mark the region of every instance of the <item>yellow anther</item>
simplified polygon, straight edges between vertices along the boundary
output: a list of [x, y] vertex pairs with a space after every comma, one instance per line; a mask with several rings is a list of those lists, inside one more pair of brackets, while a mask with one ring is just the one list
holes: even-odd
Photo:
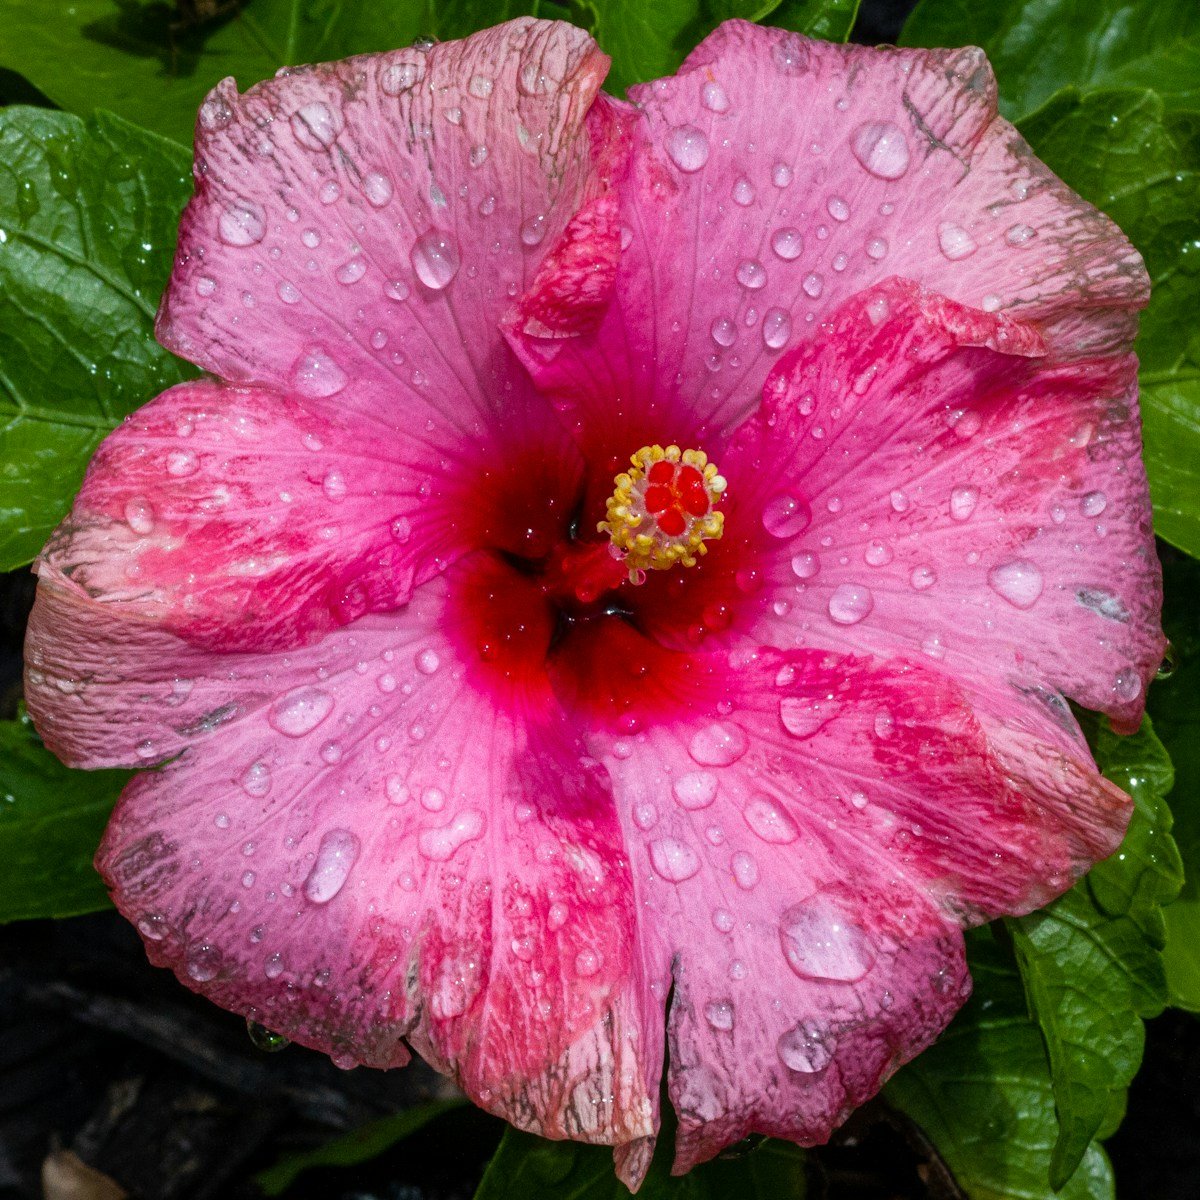
[[640, 583], [646, 570], [666, 570], [678, 564], [691, 568], [707, 551], [704, 541], [720, 539], [725, 515], [715, 510], [726, 489], [726, 481], [702, 451], [654, 445], [642, 447], [631, 458], [632, 470], [618, 474], [613, 482], [615, 489], [607, 504], [605, 521], [599, 523], [598, 531], [608, 533], [628, 568], [630, 581]]

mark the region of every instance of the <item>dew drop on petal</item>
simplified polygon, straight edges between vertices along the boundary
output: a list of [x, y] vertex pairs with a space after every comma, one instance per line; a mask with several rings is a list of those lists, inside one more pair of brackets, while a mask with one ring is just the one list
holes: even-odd
[[268, 722], [277, 731], [291, 737], [302, 737], [316, 728], [329, 716], [334, 704], [333, 698], [327, 693], [316, 688], [302, 687], [287, 693], [272, 705], [268, 714]]
[[271, 771], [267, 764], [261, 761], [255, 761], [243, 773], [240, 780], [240, 784], [244, 792], [248, 795], [255, 798], [261, 798], [270, 792], [272, 784]]
[[343, 124], [341, 113], [322, 101], [312, 101], [293, 113], [290, 119], [290, 123], [294, 136], [300, 144], [313, 151], [327, 151], [341, 131]]
[[412, 63], [404, 62], [390, 65], [383, 70], [380, 77], [380, 86], [386, 94], [395, 96], [413, 87], [424, 76], [424, 65], [420, 63]]
[[189, 450], [177, 450], [169, 453], [166, 462], [167, 473], [175, 477], [185, 477], [194, 474], [198, 469], [199, 465], [197, 455]]
[[705, 133], [693, 126], [682, 126], [672, 129], [667, 135], [665, 146], [668, 155], [677, 168], [686, 173], [693, 173], [702, 169], [709, 158], [709, 143]]
[[817, 554], [810, 552], [801, 552], [791, 558], [791, 565], [793, 573], [799, 580], [808, 580], [816, 576], [820, 569], [820, 561]]
[[815, 299], [819, 297], [823, 291], [824, 283], [823, 277], [818, 273], [811, 273], [806, 275], [802, 282], [802, 288], [809, 297]]
[[309, 398], [327, 398], [341, 392], [348, 382], [347, 374], [322, 347], [311, 347], [297, 362], [293, 370], [293, 385], [297, 392]]
[[417, 277], [427, 288], [436, 291], [446, 288], [457, 274], [461, 261], [457, 243], [452, 234], [430, 229], [417, 238], [410, 253], [410, 259]]
[[937, 578], [935, 570], [930, 565], [919, 565], [914, 567], [910, 575], [910, 584], [915, 590], [922, 591], [927, 589], [935, 583]]
[[952, 519], [960, 522], [968, 520], [975, 510], [979, 497], [978, 489], [971, 487], [958, 487], [951, 490], [949, 509]]
[[284, 964], [281, 955], [277, 953], [271, 955], [265, 960], [263, 970], [265, 976], [269, 979], [274, 979], [279, 977], [282, 973], [284, 969]]
[[847, 917], [838, 904], [831, 897], [818, 893], [804, 902], [793, 906], [784, 913], [780, 927], [780, 943], [789, 966], [799, 977], [823, 981], [854, 982], [864, 977], [875, 963], [875, 951], [867, 935]]
[[[749, 891], [757, 885], [759, 878], [759, 871], [757, 863], [753, 856], [744, 851], [739, 851], [732, 856], [730, 862], [730, 870], [738, 886], [745, 890]], [[728, 927], [732, 929], [732, 918]]]
[[364, 176], [362, 182], [362, 189], [368, 201], [373, 207], [382, 208], [391, 200], [394, 191], [391, 179], [387, 176], [378, 172], [371, 172]]
[[686, 843], [672, 838], [661, 838], [650, 843], [649, 850], [653, 869], [665, 880], [675, 883], [682, 882], [694, 876], [700, 869], [700, 859]]
[[185, 968], [189, 977], [198, 982], [207, 982], [216, 978], [221, 966], [221, 954], [217, 948], [207, 943], [199, 943], [189, 948], [186, 955]]
[[484, 828], [484, 817], [478, 811], [467, 809], [460, 813], [446, 826], [426, 830], [420, 834], [418, 841], [419, 850], [428, 860], [440, 862], [449, 860], [461, 846], [480, 837]]
[[440, 658], [434, 650], [428, 648], [423, 650], [417, 655], [415, 660], [417, 668], [422, 674], [431, 675], [436, 673], [440, 665]]
[[1137, 671], [1130, 666], [1117, 672], [1114, 678], [1113, 691], [1120, 700], [1128, 702], [1135, 700], [1140, 695], [1142, 688], [1141, 679]]
[[779, 708], [780, 720], [785, 730], [793, 737], [803, 740], [811, 737], [831, 721], [836, 714], [836, 707], [834, 701], [796, 697], [786, 697], [780, 701]]
[[711, 771], [693, 771], [680, 776], [673, 781], [672, 792], [677, 802], [685, 809], [696, 810], [705, 808], [712, 804], [718, 792], [718, 779]]
[[853, 583], [843, 583], [837, 587], [828, 602], [828, 614], [835, 623], [843, 625], [853, 625], [864, 619], [873, 610], [874, 600], [871, 590], [865, 585]]
[[843, 222], [849, 219], [851, 212], [849, 205], [843, 198], [836, 196], [828, 198], [827, 204], [827, 209], [831, 217], [838, 222]]
[[765, 503], [761, 519], [765, 532], [778, 539], [789, 539], [797, 536], [806, 530], [811, 522], [811, 508], [803, 497], [793, 492], [786, 491], [775, 494]]
[[221, 213], [218, 219], [218, 232], [222, 241], [231, 246], [242, 247], [256, 244], [262, 240], [266, 232], [266, 223], [261, 209], [247, 200], [229, 204]]
[[762, 326], [762, 336], [764, 344], [770, 349], [777, 350], [783, 348], [789, 340], [791, 335], [791, 320], [789, 314], [781, 308], [771, 308], [764, 314]]
[[1092, 491], [1083, 496], [1079, 506], [1084, 516], [1091, 517], [1099, 516], [1105, 511], [1108, 502], [1106, 494], [1102, 491]]
[[711, 112], [722, 113], [728, 111], [730, 104], [724, 88], [718, 83], [710, 80], [704, 84], [701, 93], [701, 104]]
[[337, 281], [345, 285], [350, 285], [359, 281], [364, 275], [367, 269], [365, 261], [360, 257], [356, 256], [349, 259], [336, 270], [335, 275]]
[[830, 1034], [823, 1034], [813, 1022], [801, 1022], [780, 1036], [777, 1043], [777, 1052], [781, 1061], [788, 1069], [801, 1074], [813, 1075], [825, 1070], [833, 1060], [837, 1045], [836, 1040]]
[[147, 498], [143, 496], [135, 496], [126, 502], [123, 509], [123, 514], [126, 522], [134, 533], [144, 536], [150, 534], [154, 528], [154, 512]]
[[767, 274], [764, 267], [758, 260], [747, 259], [740, 262], [735, 273], [738, 283], [749, 290], [759, 290], [765, 286], [767, 281]]
[[280, 280], [276, 287], [276, 292], [282, 302], [289, 304], [296, 304], [301, 300], [302, 296], [298, 288], [292, 282], [285, 280]]
[[715, 722], [697, 731], [691, 739], [688, 749], [690, 755], [699, 766], [728, 766], [739, 760], [748, 748], [748, 739], [741, 727], [731, 722]]
[[713, 320], [710, 330], [710, 334], [714, 343], [723, 348], [730, 348], [734, 343], [737, 336], [736, 326], [728, 316], [719, 316]]
[[746, 823], [759, 838], [766, 842], [774, 844], [787, 844], [795, 841], [799, 836], [799, 830], [792, 818], [780, 806], [775, 800], [763, 794], [756, 794], [750, 798], [743, 810], [743, 816]]
[[792, 181], [793, 177], [793, 173], [792, 168], [785, 163], [780, 162], [775, 164], [772, 170], [772, 181], [775, 186], [780, 189], [788, 187]]
[[708, 1023], [713, 1029], [724, 1032], [731, 1030], [734, 1025], [734, 1007], [729, 1000], [710, 1001], [705, 1007], [705, 1016]]
[[905, 174], [909, 164], [909, 147], [904, 134], [898, 126], [891, 122], [873, 122], [860, 125], [853, 135], [851, 145], [855, 157], [865, 170], [876, 177], [888, 180], [898, 179]]
[[731, 195], [735, 203], [746, 208], [754, 202], [756, 194], [754, 187], [748, 179], [741, 177], [735, 183]]
[[988, 576], [989, 586], [1004, 599], [1019, 609], [1026, 610], [1032, 608], [1042, 594], [1044, 582], [1040, 569], [1033, 562], [1018, 559], [999, 564], [992, 568]]
[[939, 226], [938, 235], [939, 247], [942, 253], [948, 260], [955, 261], [968, 257], [976, 251], [977, 245], [970, 233], [956, 224], [945, 222]]
[[303, 885], [305, 896], [313, 903], [324, 904], [333, 899], [342, 889], [359, 854], [360, 844], [358, 837], [347, 829], [338, 828], [326, 832], [321, 839], [313, 865]]
[[778, 229], [772, 236], [771, 243], [773, 252], [781, 259], [785, 261], [792, 261], [799, 257], [803, 249], [803, 237], [799, 230], [789, 227]]

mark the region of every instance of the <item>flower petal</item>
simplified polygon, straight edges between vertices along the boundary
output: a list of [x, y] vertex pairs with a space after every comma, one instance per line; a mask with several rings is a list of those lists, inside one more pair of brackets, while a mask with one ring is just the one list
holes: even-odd
[[389, 385], [389, 405], [415, 418], [437, 413], [466, 427], [474, 416], [496, 410], [511, 370], [496, 328], [501, 313], [532, 278], [542, 256], [577, 209], [595, 190], [585, 117], [609, 63], [586, 33], [562, 23], [519, 19], [455, 42], [287, 70], [239, 96], [231, 79], [219, 84], [202, 107], [197, 127], [196, 194], [183, 216], [175, 270], [160, 312], [158, 333], [165, 346], [228, 380], [264, 383], [322, 400], [336, 394], [338, 379], [375, 380]]
[[735, 669], [740, 693], [731, 706], [677, 726], [661, 725], [634, 736], [597, 737], [593, 746], [610, 770], [625, 826], [649, 971], [671, 970], [674, 989], [670, 1018], [670, 1093], [682, 1123], [675, 1170], [684, 1170], [752, 1131], [819, 1143], [893, 1071], [936, 1037], [970, 990], [958, 926], [1004, 912], [1023, 912], [1048, 900], [1118, 842], [1129, 811], [1129, 800], [1097, 774], [1081, 738], [1056, 724], [1054, 713], [1012, 692], [1004, 699], [971, 697], [928, 666], [808, 652], [762, 652], [714, 670]]
[[1131, 343], [1136, 325], [1131, 312], [1145, 303], [1149, 286], [1139, 257], [1116, 226], [1053, 177], [996, 109], [994, 81], [982, 52], [881, 49], [812, 42], [796, 34], [731, 20], [702, 42], [674, 77], [631, 89], [642, 117], [632, 125], [633, 167], [619, 189], [626, 242], [610, 308], [596, 333], [556, 347], [552, 358], [522, 353], [536, 381], [579, 417], [589, 444], [620, 440], [621, 423], [611, 420], [614, 396], [632, 414], [656, 413], [655, 439], [666, 444], [707, 425], [706, 449], [757, 404], [761, 384], [780, 350], [799, 341], [845, 298], [896, 273], [972, 306], [1012, 312], [1040, 323], [1055, 354], [1074, 355]]
[[[1154, 549], [1137, 405], [1136, 360], [1130, 355], [1053, 362], [1036, 356], [1038, 334], [1022, 324], [960, 306], [893, 280], [850, 301], [768, 379], [764, 410], [744, 427], [722, 466], [730, 481], [727, 526], [754, 523], [765, 585], [755, 599], [760, 615], [751, 637], [783, 647], [799, 645], [933, 656], [954, 676], [1050, 688], [1135, 728], [1166, 644], [1160, 631], [1161, 577]], [[791, 498], [795, 520], [775, 520]]]
[[342, 1061], [389, 1067], [406, 1061], [405, 1037], [440, 1069], [450, 1071], [476, 1102], [522, 1127], [551, 1136], [625, 1144], [652, 1134], [654, 1108], [641, 1062], [642, 1001], [632, 989], [633, 911], [629, 875], [605, 775], [538, 695], [502, 711], [468, 676], [447, 629], [447, 580], [443, 576], [418, 589], [403, 616], [369, 616], [280, 663], [271, 700], [226, 725], [218, 743], [197, 743], [160, 771], [143, 773], [127, 788], [97, 858], [120, 910], [142, 930], [151, 959], [212, 1000]]

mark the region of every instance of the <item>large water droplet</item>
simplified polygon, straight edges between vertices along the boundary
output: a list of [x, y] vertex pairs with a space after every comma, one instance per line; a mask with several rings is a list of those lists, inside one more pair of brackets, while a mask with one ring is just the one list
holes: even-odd
[[684, 809], [697, 810], [705, 808], [712, 804], [718, 792], [718, 778], [710, 771], [696, 771], [687, 773], [674, 780], [672, 790], [676, 800]]
[[424, 75], [424, 64], [418, 63], [403, 62], [389, 65], [380, 74], [380, 86], [386, 94], [394, 96], [413, 87]]
[[150, 534], [154, 528], [154, 515], [153, 510], [147, 498], [143, 496], [135, 496], [126, 502], [123, 509], [125, 520], [133, 532], [143, 536]]
[[1033, 563], [1027, 560], [1011, 560], [991, 568], [988, 577], [989, 584], [994, 591], [1011, 604], [1024, 611], [1032, 608], [1042, 593], [1045, 584], [1040, 569]]
[[1080, 503], [1080, 509], [1084, 516], [1091, 517], [1099, 516], [1105, 511], [1108, 502], [1106, 494], [1102, 491], [1092, 491], [1083, 496]]
[[773, 252], [780, 258], [786, 261], [792, 261], [799, 257], [803, 249], [803, 237], [799, 230], [789, 227], [778, 229], [772, 236], [771, 242]]
[[382, 173], [372, 172], [364, 176], [362, 182], [362, 189], [368, 201], [373, 207], [380, 208], [386, 205], [392, 198], [394, 189], [391, 179]]
[[415, 240], [409, 259], [418, 278], [427, 288], [437, 291], [446, 288], [457, 274], [461, 263], [458, 245], [452, 234], [430, 229]]
[[313, 903], [324, 904], [333, 899], [343, 887], [359, 854], [360, 844], [358, 837], [347, 829], [337, 828], [324, 833], [318, 848], [315, 861], [303, 885], [306, 897]]
[[185, 968], [189, 977], [198, 982], [207, 982], [216, 978], [221, 966], [221, 954], [217, 948], [207, 943], [199, 943], [189, 948], [186, 955]]
[[806, 581], [815, 577], [820, 572], [820, 563], [819, 556], [812, 552], [801, 552], [792, 557], [791, 564], [793, 573], [798, 579]]
[[725, 90], [719, 83], [710, 80], [703, 85], [701, 93], [701, 104], [711, 112], [722, 113], [728, 111], [730, 104]]
[[343, 121], [340, 111], [321, 101], [315, 101], [303, 106], [291, 115], [290, 122], [291, 128], [296, 139], [300, 144], [313, 151], [323, 151], [329, 149], [343, 128]]
[[777, 1049], [780, 1060], [792, 1071], [809, 1075], [816, 1074], [826, 1069], [832, 1061], [838, 1043], [832, 1035], [825, 1033], [813, 1022], [801, 1022], [778, 1038]]
[[715, 722], [694, 733], [689, 745], [689, 754], [700, 766], [727, 766], [739, 760], [745, 753], [748, 747], [748, 739], [741, 727], [731, 722]]
[[952, 262], [968, 257], [976, 251], [977, 245], [970, 233], [956, 224], [945, 222], [939, 226], [938, 235], [939, 247], [943, 255]]
[[711, 1027], [716, 1030], [724, 1032], [732, 1029], [735, 1021], [734, 1008], [730, 1000], [710, 1001], [705, 1007], [705, 1017]]
[[792, 818], [774, 799], [760, 793], [751, 797], [743, 811], [743, 816], [747, 824], [754, 833], [765, 842], [776, 844], [786, 844], [795, 841], [799, 836], [799, 830]]
[[189, 450], [177, 450], [169, 453], [166, 462], [167, 473], [178, 478], [190, 476], [198, 470], [199, 464], [197, 455]]
[[787, 491], [777, 493], [768, 500], [764, 506], [761, 519], [764, 528], [769, 535], [780, 539], [794, 538], [807, 529], [811, 521], [811, 509], [806, 500], [795, 492]]
[[780, 928], [780, 941], [785, 956], [794, 973], [804, 978], [827, 981], [854, 982], [864, 977], [875, 963], [875, 953], [871, 941], [859, 927], [849, 920], [836, 901], [824, 894], [818, 893], [806, 901], [791, 907], [784, 913]]
[[833, 719], [837, 712], [837, 704], [831, 699], [815, 699], [795, 697], [786, 697], [780, 701], [779, 708], [781, 722], [788, 733], [799, 739], [810, 738]]
[[312, 398], [326, 398], [337, 394], [347, 385], [348, 377], [334, 359], [321, 347], [311, 347], [296, 363], [293, 372], [293, 386], [301, 395]]
[[851, 143], [855, 157], [865, 170], [879, 178], [890, 180], [898, 179], [905, 173], [909, 164], [909, 149], [905, 136], [899, 127], [891, 122], [872, 122], [860, 126], [853, 135]]
[[301, 737], [315, 729], [329, 716], [334, 704], [333, 698], [327, 693], [316, 688], [304, 687], [289, 692], [273, 704], [268, 715], [268, 721], [277, 731], [291, 737]]
[[679, 883], [692, 877], [699, 871], [701, 863], [695, 852], [684, 842], [671, 838], [662, 838], [651, 842], [649, 849], [653, 868], [662, 878], [670, 882]]
[[272, 779], [269, 766], [261, 761], [256, 761], [247, 768], [241, 777], [240, 782], [241, 786], [247, 795], [256, 798], [260, 798], [268, 794], [272, 785]]
[[735, 273], [738, 283], [749, 290], [758, 290], [764, 287], [767, 281], [767, 274], [760, 261], [748, 259], [740, 262]]
[[734, 343], [737, 336], [736, 326], [728, 316], [719, 316], [713, 320], [710, 330], [710, 334], [714, 343], [723, 348], [730, 348]]
[[836, 623], [844, 625], [853, 625], [864, 619], [873, 610], [874, 600], [871, 590], [865, 585], [854, 583], [843, 583], [837, 587], [828, 602], [828, 612], [831, 619]]
[[979, 498], [979, 491], [973, 487], [957, 487], [951, 490], [949, 505], [950, 516], [957, 521], [965, 521], [970, 518], [974, 511]]
[[762, 336], [764, 344], [770, 349], [777, 350], [783, 348], [789, 340], [791, 335], [791, 320], [789, 315], [785, 310], [778, 308], [770, 308], [764, 315], [762, 326]]
[[1113, 686], [1113, 691], [1119, 699], [1128, 702], [1135, 700], [1140, 695], [1142, 688], [1141, 679], [1136, 669], [1127, 666], [1115, 674]]
[[276, 1053], [290, 1045], [290, 1041], [282, 1035], [273, 1032], [247, 1016], [246, 1022], [247, 1032], [250, 1040], [257, 1049], [269, 1053]]
[[424, 856], [433, 861], [447, 861], [465, 844], [480, 837], [484, 828], [484, 819], [482, 813], [468, 808], [456, 816], [448, 825], [423, 831], [418, 840], [419, 849]]
[[686, 173], [693, 173], [703, 168], [709, 158], [709, 143], [705, 134], [699, 129], [693, 126], [681, 126], [673, 129], [668, 133], [665, 143], [667, 154], [678, 169]]
[[241, 247], [257, 244], [265, 237], [266, 223], [262, 210], [250, 202], [242, 200], [231, 204], [222, 211], [218, 220], [218, 232], [222, 241], [229, 245]]

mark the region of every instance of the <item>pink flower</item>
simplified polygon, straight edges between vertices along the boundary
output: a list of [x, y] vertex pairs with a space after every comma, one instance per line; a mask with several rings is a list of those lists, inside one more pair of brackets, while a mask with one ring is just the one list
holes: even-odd
[[[460, 42], [287, 71], [241, 96], [227, 79], [200, 110], [193, 198], [158, 326], [162, 342], [217, 377], [168, 390], [102, 445], [70, 516], [46, 549], [29, 640], [29, 702], [48, 744], [73, 765], [163, 764], [129, 784], [97, 858], [120, 908], [143, 932], [151, 958], [215, 1001], [343, 1061], [395, 1067], [414, 1048], [491, 1111], [547, 1136], [613, 1144], [622, 1177], [638, 1182], [653, 1148], [665, 1044], [682, 1171], [754, 1129], [813, 1144], [942, 1029], [969, 990], [960, 927], [1044, 904], [1119, 843], [1129, 800], [1098, 775], [1064, 696], [1134, 728], [1163, 645], [1130, 344], [1148, 286], [1140, 259], [1115, 227], [1052, 177], [995, 109], [994, 81], [980, 52], [843, 48], [733, 21], [705, 40], [675, 77], [635, 88], [631, 104], [598, 93], [608, 61], [579, 29], [522, 19]], [[602, 520], [631, 557], [615, 560]]]

